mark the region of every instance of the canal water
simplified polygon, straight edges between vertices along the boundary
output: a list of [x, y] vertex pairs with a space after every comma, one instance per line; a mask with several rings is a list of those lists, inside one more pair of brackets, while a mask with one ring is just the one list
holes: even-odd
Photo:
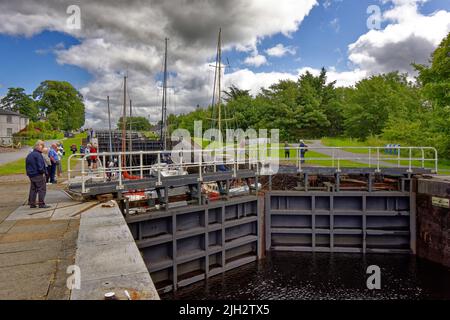
[[[244, 299], [248, 300], [265, 299], [285, 300], [350, 299], [450, 299], [450, 269], [441, 266], [409, 255], [377, 255], [312, 253], [274, 252], [262, 260], [244, 266], [214, 277], [202, 282], [180, 289], [175, 293], [162, 294], [161, 299], [190, 299], [194, 300], [229, 299]], [[370, 274], [366, 274], [368, 265], [378, 265], [381, 270], [381, 290], [367, 290], [366, 282]]]

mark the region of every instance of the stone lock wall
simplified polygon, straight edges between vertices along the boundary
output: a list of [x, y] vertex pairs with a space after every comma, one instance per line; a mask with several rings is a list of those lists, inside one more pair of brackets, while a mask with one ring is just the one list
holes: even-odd
[[417, 255], [421, 257], [443, 265], [450, 268], [450, 209], [433, 205], [432, 200], [432, 196], [443, 198], [450, 199], [450, 180], [442, 179], [419, 179], [417, 183], [416, 208], [417, 216]]

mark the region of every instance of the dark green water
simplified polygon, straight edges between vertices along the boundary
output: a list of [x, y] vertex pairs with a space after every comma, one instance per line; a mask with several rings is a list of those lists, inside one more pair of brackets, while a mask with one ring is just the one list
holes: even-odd
[[[275, 299], [279, 300], [340, 299], [450, 299], [450, 270], [430, 262], [407, 255], [384, 255], [372, 254], [363, 256], [358, 254], [294, 253], [278, 252], [269, 255], [266, 259], [247, 265], [185, 288], [181, 288], [178, 292], [161, 295], [161, 299], [191, 299], [195, 300], [212, 299]], [[370, 275], [366, 274], [366, 270], [369, 265], [378, 265], [381, 270], [381, 290], [368, 290], [366, 284], [366, 280]]]

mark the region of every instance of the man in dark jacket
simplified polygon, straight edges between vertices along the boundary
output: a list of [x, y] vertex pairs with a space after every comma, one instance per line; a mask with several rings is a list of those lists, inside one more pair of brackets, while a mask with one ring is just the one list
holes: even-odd
[[39, 140], [35, 145], [33, 150], [26, 158], [26, 173], [30, 180], [30, 187], [28, 203], [30, 206], [30, 208], [36, 208], [36, 202], [37, 194], [39, 197], [39, 208], [49, 208], [51, 207], [45, 204], [46, 186], [46, 181], [45, 172], [46, 168], [44, 159], [42, 155], [42, 151], [44, 147], [44, 142]]

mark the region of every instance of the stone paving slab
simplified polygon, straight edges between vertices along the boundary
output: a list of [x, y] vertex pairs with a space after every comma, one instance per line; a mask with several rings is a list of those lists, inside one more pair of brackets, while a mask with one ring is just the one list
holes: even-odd
[[95, 244], [96, 245], [106, 245], [108, 244], [125, 242], [126, 243], [134, 242], [134, 241], [127, 225], [119, 224], [118, 225], [102, 226], [94, 226], [90, 225], [85, 227], [86, 232], [79, 235], [78, 242], [78, 247]]
[[28, 264], [32, 264], [54, 260], [58, 259], [61, 255], [59, 251], [55, 250], [55, 248], [42, 248], [40, 249], [15, 252], [11, 252], [5, 253], [0, 254], [0, 267], [16, 266]]
[[24, 251], [29, 251], [36, 250], [44, 248], [52, 248], [55, 250], [59, 250], [62, 244], [51, 239], [45, 239], [41, 240], [26, 241], [16, 242], [10, 242], [0, 243], [0, 253], [10, 253]]
[[47, 193], [45, 198], [45, 202], [48, 204], [57, 203], [61, 203], [68, 202], [72, 200], [64, 191], [60, 190], [47, 190]]
[[28, 219], [33, 219], [50, 218], [54, 211], [56, 207], [56, 204], [48, 204], [52, 207], [50, 208], [45, 209], [35, 208], [30, 208], [29, 206], [25, 205], [19, 207], [4, 220], [9, 221]]
[[0, 286], [0, 297], [3, 299], [18, 300], [33, 299], [37, 299], [41, 300], [46, 298], [53, 275], [47, 275], [45, 276], [40, 276], [29, 278], [24, 278], [20, 276], [10, 280]]
[[0, 268], [0, 283], [4, 284], [13, 279], [14, 281], [18, 278], [26, 278], [26, 279], [35, 277], [51, 275], [56, 271], [57, 267], [57, 260], [47, 261], [30, 264], [9, 266]]
[[156, 290], [148, 272], [129, 275], [113, 277], [96, 280], [87, 281], [82, 283], [83, 290], [72, 289], [71, 299], [76, 300], [103, 300], [105, 292], [114, 292], [117, 298], [121, 300], [126, 300], [127, 298], [124, 291], [127, 290], [133, 301], [134, 300], [152, 300], [159, 299], [159, 297], [156, 293]]
[[116, 203], [114, 202], [116, 206], [109, 208], [98, 205], [84, 212], [81, 216], [75, 264], [81, 269], [81, 288], [77, 290], [72, 290], [71, 299], [104, 299], [104, 294], [112, 290], [122, 291], [126, 289], [137, 299], [160, 299], [147, 269], [140, 252], [137, 247], [125, 220]]
[[134, 243], [115, 243], [108, 245], [100, 245], [82, 246], [77, 250], [76, 263], [81, 268], [82, 281], [96, 280], [105, 278], [106, 277], [113, 277], [130, 274], [148, 272], [142, 260], [142, 258]]
[[54, 211], [51, 217], [51, 220], [61, 220], [80, 219], [80, 216], [84, 210], [85, 210], [92, 206], [94, 204], [91, 202], [88, 202], [84, 203], [73, 205], [62, 207], [60, 208], [58, 204], [58, 206]]
[[4, 222], [0, 224], [0, 234], [3, 234], [8, 232], [12, 227], [15, 223], [15, 221], [4, 221]]

